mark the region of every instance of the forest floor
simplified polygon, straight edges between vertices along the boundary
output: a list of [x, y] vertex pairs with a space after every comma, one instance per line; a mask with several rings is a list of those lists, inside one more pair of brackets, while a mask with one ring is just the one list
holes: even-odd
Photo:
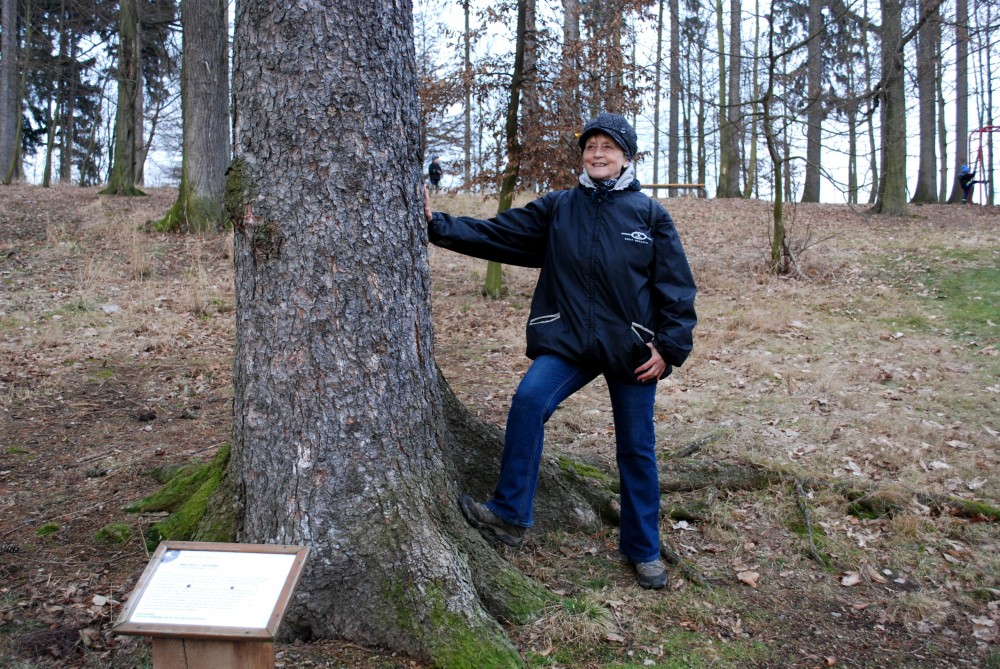
[[[687, 521], [665, 515], [662, 534], [691, 570], [672, 569], [669, 590], [644, 592], [615, 554], [615, 531], [532, 533], [521, 550], [501, 549], [515, 565], [566, 598], [534, 623], [506, 630], [530, 667], [1000, 667], [1000, 524], [994, 514], [1000, 500], [1000, 220], [996, 208], [915, 206], [907, 218], [871, 217], [861, 208], [833, 204], [786, 207], [799, 275], [782, 279], [765, 272], [771, 211], [765, 202], [682, 199], [668, 201], [700, 288], [695, 352], [658, 390], [656, 416], [662, 467], [729, 464], [781, 473], [779, 482], [749, 490], [727, 484], [665, 496], [665, 506], [694, 510]], [[164, 214], [177, 193], [156, 188], [145, 198], [110, 198], [91, 189], [9, 186], [0, 194], [0, 667], [149, 667], [149, 642], [109, 631], [149, 558], [142, 534], [157, 515], [124, 513], [123, 506], [158, 489], [152, 472], [163, 465], [207, 460], [230, 438], [234, 300], [230, 235], [182, 236], [152, 233], [147, 222]], [[436, 357], [455, 392], [480, 419], [502, 426], [508, 401], [524, 368], [523, 329], [536, 272], [506, 267], [507, 295], [493, 302], [480, 297], [485, 263], [431, 248]], [[549, 423], [546, 451], [613, 465], [614, 445], [606, 389], [599, 380], [566, 402]], [[421, 667], [412, 659], [347, 643], [278, 644], [278, 667]], [[851, 515], [844, 488], [877, 492], [898, 502], [892, 513]], [[487, 216], [494, 204], [467, 196], [440, 196], [434, 208]], [[982, 513], [951, 514], [928, 499], [982, 501]], [[701, 446], [682, 459], [671, 456], [692, 443]], [[810, 544], [828, 560], [824, 565], [808, 557]], [[805, 508], [814, 531], [804, 532]]]

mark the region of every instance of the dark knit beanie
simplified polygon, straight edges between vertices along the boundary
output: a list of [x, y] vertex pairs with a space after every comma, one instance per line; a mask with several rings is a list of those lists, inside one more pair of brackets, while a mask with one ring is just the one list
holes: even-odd
[[586, 123], [579, 138], [579, 145], [582, 152], [588, 138], [598, 132], [608, 135], [621, 147], [625, 154], [626, 159], [630, 160], [638, 152], [636, 132], [623, 116], [610, 113], [602, 113]]

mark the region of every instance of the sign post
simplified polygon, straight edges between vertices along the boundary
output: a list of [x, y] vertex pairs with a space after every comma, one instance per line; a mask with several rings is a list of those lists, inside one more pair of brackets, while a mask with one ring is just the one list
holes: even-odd
[[160, 543], [112, 629], [115, 633], [153, 637], [153, 669], [271, 669], [275, 666], [274, 639], [292, 594], [301, 576], [310, 549], [300, 546], [167, 541]]

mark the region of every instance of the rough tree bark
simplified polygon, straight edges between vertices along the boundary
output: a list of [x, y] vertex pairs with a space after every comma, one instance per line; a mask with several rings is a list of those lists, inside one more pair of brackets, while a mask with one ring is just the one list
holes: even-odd
[[906, 161], [899, 158], [906, 155], [906, 111], [904, 82], [902, 38], [902, 0], [882, 0], [882, 24], [883, 28], [881, 54], [883, 88], [880, 93], [882, 138], [881, 151], [881, 178], [879, 182], [874, 211], [880, 214], [902, 216], [908, 213], [906, 194]]
[[231, 159], [229, 124], [228, 37], [227, 1], [223, 0], [184, 0], [181, 6], [183, 36], [182, 89], [183, 129], [182, 172], [177, 201], [158, 226], [163, 230], [201, 232], [223, 228], [225, 221], [224, 207], [225, 173]]
[[[936, 171], [937, 167], [935, 118], [936, 94], [936, 74], [935, 61], [937, 40], [935, 34], [940, 31], [940, 23], [937, 19], [937, 8], [930, 10], [931, 16], [918, 31], [917, 44], [917, 86], [918, 90], [920, 150], [919, 154], [917, 180], [911, 202], [916, 204], [937, 203]], [[928, 13], [930, 5], [938, 3], [929, 0], [921, 0], [920, 5], [921, 14]]]
[[19, 69], [17, 63], [18, 52], [17, 35], [17, 0], [2, 0], [0, 7], [0, 50], [0, 114], [0, 177], [5, 179], [10, 165], [16, 158], [16, 141], [21, 115], [19, 100]]
[[[434, 366], [425, 224], [422, 213], [419, 125], [411, 15], [408, 3], [380, 0], [367, 3], [282, 3], [248, 0], [237, 5], [233, 80], [236, 152], [227, 187], [227, 206], [233, 219], [236, 276], [235, 427], [227, 482], [236, 499], [237, 539], [246, 542], [309, 544], [313, 552], [285, 627], [300, 638], [338, 638], [390, 648], [447, 667], [507, 667], [523, 664], [496, 620], [526, 621], [553, 597], [508, 564], [462, 519], [457, 504], [458, 493], [485, 494], [492, 485], [501, 446], [498, 431], [479, 424], [455, 401]], [[539, 523], [597, 522], [586, 501], [560, 487], [558, 503], [548, 503], [540, 490]]]

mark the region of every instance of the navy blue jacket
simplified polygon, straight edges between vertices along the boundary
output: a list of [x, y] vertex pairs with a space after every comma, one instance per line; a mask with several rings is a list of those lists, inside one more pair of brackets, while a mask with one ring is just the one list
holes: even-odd
[[446, 249], [500, 263], [541, 268], [527, 326], [527, 356], [533, 359], [543, 353], [557, 354], [583, 367], [594, 369], [620, 380], [637, 383], [634, 370], [651, 356], [646, 343], [652, 342], [668, 365], [667, 373], [684, 362], [692, 348], [692, 332], [697, 320], [694, 307], [696, 288], [686, 257], [670, 216], [661, 205], [642, 193], [636, 180], [627, 190], [604, 191], [578, 186], [570, 190], [552, 192], [520, 208], [512, 208], [489, 220], [452, 216], [436, 211], [429, 225], [430, 241]]

